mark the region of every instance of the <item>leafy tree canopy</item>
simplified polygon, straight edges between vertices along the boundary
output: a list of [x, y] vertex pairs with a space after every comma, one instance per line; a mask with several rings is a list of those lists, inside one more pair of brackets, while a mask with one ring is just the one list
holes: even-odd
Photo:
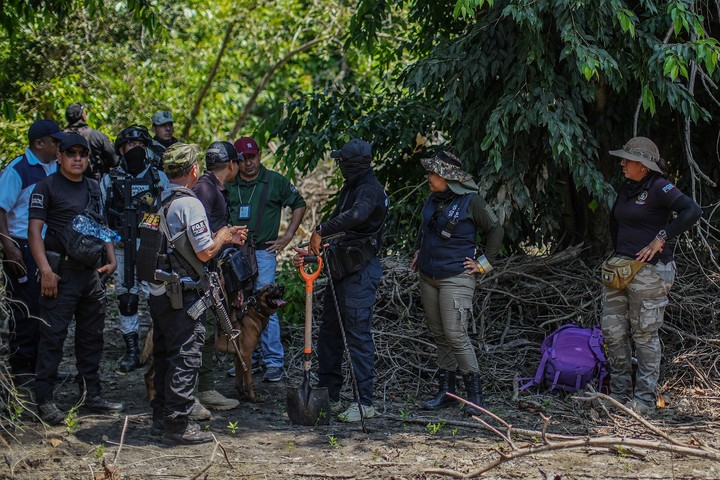
[[[502, 1], [360, 0], [345, 46], [359, 46], [376, 58], [382, 82], [319, 92], [288, 102], [276, 133], [281, 138], [283, 159], [307, 172], [339, 140], [358, 135], [374, 141], [382, 175], [394, 191], [394, 205], [422, 178], [417, 159], [428, 148], [446, 145], [460, 155], [505, 224], [510, 250], [529, 245], [559, 246], [584, 240], [597, 246], [598, 253], [605, 248], [606, 216], [614, 197], [613, 185], [619, 180], [618, 161], [606, 153], [636, 134], [652, 137], [671, 164], [671, 175], [686, 192], [699, 181], [713, 187], [719, 171], [715, 148], [705, 140], [717, 137], [717, 58], [720, 48], [713, 34], [717, 13], [690, 1], [603, 2], [575, 0]], [[416, 209], [403, 204], [398, 224], [417, 224]], [[715, 200], [716, 193], [695, 189], [691, 193], [706, 204]], [[416, 204], [424, 195], [415, 195]]]

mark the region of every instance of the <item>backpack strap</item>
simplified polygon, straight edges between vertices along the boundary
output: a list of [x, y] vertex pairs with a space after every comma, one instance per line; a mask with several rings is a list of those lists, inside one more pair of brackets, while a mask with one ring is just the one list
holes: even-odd
[[184, 187], [174, 187], [169, 197], [162, 202], [161, 207], [159, 211], [160, 221], [159, 227], [167, 241], [184, 260], [190, 265], [197, 275], [201, 278], [205, 275], [205, 265], [197, 257], [187, 237], [187, 232], [183, 231], [173, 236], [170, 235], [169, 229], [167, 224], [166, 215], [172, 202], [178, 198], [187, 196], [197, 197], [191, 190]]

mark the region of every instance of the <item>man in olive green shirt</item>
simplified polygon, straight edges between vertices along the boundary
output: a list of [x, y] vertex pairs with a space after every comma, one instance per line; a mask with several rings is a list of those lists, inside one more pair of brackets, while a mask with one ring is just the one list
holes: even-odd
[[[267, 169], [261, 165], [261, 152], [255, 140], [249, 137], [242, 137], [235, 142], [235, 150], [244, 156], [244, 161], [240, 162], [239, 174], [234, 182], [228, 186], [230, 218], [233, 225], [247, 225], [249, 229], [248, 238], [252, 234], [256, 244], [256, 254], [258, 266], [258, 275], [254, 288], [256, 292], [266, 285], [274, 283], [277, 264], [276, 256], [289, 244], [302, 220], [306, 209], [304, 200], [295, 187], [284, 177], [278, 173]], [[284, 364], [284, 349], [281, 342], [279, 321], [276, 314], [270, 317], [267, 327], [262, 334], [262, 352], [266, 370], [262, 381], [276, 382], [281, 380]], [[283, 207], [291, 207], [292, 213], [288, 228], [282, 236], [278, 236], [282, 211]]]

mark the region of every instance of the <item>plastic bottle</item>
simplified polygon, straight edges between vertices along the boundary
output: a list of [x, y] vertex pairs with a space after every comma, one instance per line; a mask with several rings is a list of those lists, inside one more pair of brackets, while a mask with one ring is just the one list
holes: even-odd
[[100, 224], [84, 215], [78, 215], [73, 219], [72, 226], [74, 230], [82, 234], [92, 236], [100, 239], [106, 242], [110, 242], [119, 241], [121, 237], [114, 231]]

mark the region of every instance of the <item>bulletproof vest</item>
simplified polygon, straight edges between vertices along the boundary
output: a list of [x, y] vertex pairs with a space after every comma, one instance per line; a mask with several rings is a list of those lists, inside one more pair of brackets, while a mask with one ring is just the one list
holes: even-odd
[[460, 196], [456, 196], [448, 205], [441, 207], [433, 194], [423, 207], [422, 233], [422, 237], [418, 259], [418, 269], [423, 273], [433, 278], [446, 278], [460, 274], [465, 270], [464, 263], [466, 257], [474, 258], [476, 251], [475, 239], [477, 234], [475, 226], [467, 212], [472, 194], [467, 194]]
[[[133, 177], [125, 172], [120, 172], [116, 171], [110, 174], [110, 185], [108, 199], [106, 206], [106, 214], [109, 224], [113, 229], [120, 230], [125, 225], [124, 210], [132, 205], [138, 213], [138, 218], [140, 218], [142, 213], [154, 211], [153, 203], [155, 199], [161, 191], [159, 174], [155, 168], [151, 167], [146, 170], [145, 174], [141, 177]], [[126, 205], [125, 196], [125, 177], [130, 177], [130, 204]]]
[[[195, 263], [192, 258], [188, 259], [171, 246], [167, 236], [162, 230], [168, 226], [163, 227], [164, 219], [172, 201], [185, 196], [194, 196], [191, 190], [184, 188], [174, 188], [170, 196], [161, 202], [158, 197], [154, 203], [153, 211], [144, 212], [138, 225], [138, 235], [140, 243], [137, 253], [137, 262], [136, 267], [138, 280], [156, 283], [154, 273], [156, 269], [177, 273], [181, 278], [187, 277], [196, 282], [200, 277], [200, 271], [202, 271], [202, 263], [195, 258]], [[184, 238], [178, 238], [177, 243], [181, 242]]]

